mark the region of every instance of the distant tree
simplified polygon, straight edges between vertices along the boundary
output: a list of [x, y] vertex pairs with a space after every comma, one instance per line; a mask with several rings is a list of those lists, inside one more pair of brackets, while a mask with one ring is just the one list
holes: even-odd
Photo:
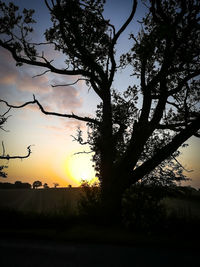
[[20, 181], [16, 181], [14, 184], [10, 183], [6, 182], [8, 183], [0, 183], [0, 188], [3, 189], [29, 189], [31, 188], [31, 184], [27, 183], [24, 183]]
[[23, 188], [26, 189], [31, 189], [31, 184], [29, 183], [23, 183]]
[[42, 186], [42, 182], [38, 180], [36, 181], [34, 181], [33, 184], [33, 189], [35, 189], [41, 186]]
[[13, 189], [14, 185], [14, 184], [6, 182], [7, 183], [4, 183], [0, 182], [0, 189]]
[[[169, 174], [177, 170], [173, 178], [181, 178], [182, 174], [177, 162], [178, 148], [189, 138], [194, 135], [199, 137], [200, 121], [199, 103], [200, 99], [200, 67], [200, 43], [199, 39], [200, 31], [200, 0], [194, 0], [160, 0], [144, 1], [147, 8], [146, 16], [140, 21], [141, 29], [136, 37], [132, 32], [129, 37], [132, 47], [130, 51], [122, 55], [117, 63], [116, 45], [119, 38], [133, 20], [137, 6], [137, 0], [133, 1], [132, 9], [126, 21], [118, 30], [108, 20], [103, 17], [104, 0], [54, 0], [50, 1], [44, 0], [51, 16], [52, 27], [46, 30], [45, 34], [47, 47], [51, 44], [54, 49], [64, 54], [66, 68], [60, 68], [45, 56], [44, 52], [39, 52], [39, 45], [32, 41], [29, 35], [33, 30], [31, 24], [35, 22], [32, 18], [33, 10], [24, 9], [22, 15], [18, 14], [18, 9], [12, 2], [8, 5], [1, 1], [0, 6], [1, 14], [0, 46], [8, 50], [16, 61], [17, 65], [27, 64], [47, 68], [43, 74], [49, 72], [66, 75], [78, 76], [76, 83], [83, 80], [91, 87], [100, 99], [95, 118], [78, 116], [74, 114], [62, 114], [45, 110], [41, 104], [36, 98], [21, 105], [11, 105], [2, 99], [1, 101], [11, 108], [21, 108], [31, 104], [36, 104], [44, 114], [70, 118], [86, 122], [89, 127], [88, 140], [84, 142], [80, 130], [76, 139], [80, 144], [89, 144], [94, 154], [95, 169], [100, 180], [102, 205], [111, 213], [120, 211], [121, 197], [125, 190], [141, 179], [164, 178], [166, 168]], [[131, 76], [135, 78], [130, 86], [122, 93], [113, 89], [113, 81], [119, 68], [120, 72], [127, 67], [132, 70]]]
[[57, 188], [59, 185], [59, 183], [54, 183], [54, 188]]
[[14, 184], [14, 188], [21, 189], [30, 189], [31, 188], [31, 184], [27, 183], [24, 183], [20, 181], [16, 181]]
[[45, 189], [49, 188], [48, 184], [46, 183], [44, 183], [43, 186], [44, 190]]

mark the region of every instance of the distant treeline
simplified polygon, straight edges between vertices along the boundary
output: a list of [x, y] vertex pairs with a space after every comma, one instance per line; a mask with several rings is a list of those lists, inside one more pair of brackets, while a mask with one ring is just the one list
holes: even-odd
[[6, 182], [4, 183], [0, 182], [0, 189], [31, 189], [31, 184], [27, 183], [24, 183], [20, 181], [16, 181], [14, 184]]

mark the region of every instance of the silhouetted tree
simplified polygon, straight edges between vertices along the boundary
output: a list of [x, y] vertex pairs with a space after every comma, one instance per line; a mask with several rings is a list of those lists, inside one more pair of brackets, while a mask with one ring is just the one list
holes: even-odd
[[0, 189], [31, 189], [31, 184], [27, 183], [24, 183], [20, 181], [16, 181], [14, 184], [6, 182], [7, 183], [0, 183]]
[[44, 183], [43, 186], [44, 189], [48, 189], [49, 187], [47, 183]]
[[[41, 104], [36, 98], [19, 106], [12, 105], [2, 100], [9, 108], [21, 108], [31, 104], [36, 104], [44, 114], [76, 119], [87, 123], [91, 130], [88, 135], [88, 141], [84, 143], [80, 130], [76, 139], [80, 144], [89, 143], [95, 153], [94, 158], [95, 165], [101, 184], [101, 194], [102, 200], [106, 207], [118, 210], [123, 192], [132, 184], [147, 177], [153, 178], [152, 172], [158, 176], [165, 175], [166, 164], [173, 162], [179, 153], [178, 148], [189, 138], [194, 135], [199, 136], [198, 131], [200, 127], [199, 96], [200, 84], [199, 80], [200, 70], [200, 59], [199, 55], [200, 47], [200, 26], [199, 22], [200, 4], [199, 0], [167, 0], [158, 0], [146, 1], [147, 14], [141, 21], [141, 29], [136, 37], [132, 32], [129, 39], [133, 44], [131, 49], [128, 53], [121, 55], [119, 63], [116, 58], [116, 45], [120, 37], [127, 27], [133, 20], [137, 6], [137, 0], [133, 1], [132, 9], [128, 18], [118, 30], [107, 20], [103, 16], [104, 1], [98, 0], [54, 0], [50, 1], [45, 0], [46, 5], [49, 10], [53, 26], [45, 31], [46, 45], [51, 45], [58, 51], [62, 52], [65, 58], [66, 68], [59, 68], [46, 58], [44, 52], [40, 53], [37, 44], [30, 41], [29, 35], [33, 30], [31, 24], [35, 22], [32, 18], [33, 10], [23, 10], [23, 14], [19, 15], [17, 7], [13, 4], [6, 5], [1, 0], [0, 4], [1, 14], [1, 32], [0, 46], [8, 50], [19, 65], [26, 64], [47, 68], [44, 73], [49, 72], [67, 75], [80, 76], [74, 84], [81, 80], [85, 80], [87, 85], [91, 87], [100, 99], [101, 102], [97, 109], [96, 118], [84, 117], [73, 114], [62, 114], [45, 110]], [[133, 78], [133, 83], [122, 93], [116, 90], [112, 90], [114, 77], [119, 67], [123, 69], [127, 67], [132, 68], [132, 76], [139, 80], [137, 84]], [[173, 170], [169, 167], [169, 176]], [[178, 170], [178, 176], [182, 173]]]
[[30, 189], [31, 188], [31, 184], [27, 183], [23, 183], [20, 181], [16, 181], [14, 184], [14, 188], [21, 189]]
[[54, 183], [54, 188], [57, 188], [59, 185], [59, 183]]
[[42, 182], [38, 180], [36, 181], [34, 181], [33, 184], [33, 189], [35, 189], [41, 186], [42, 186]]

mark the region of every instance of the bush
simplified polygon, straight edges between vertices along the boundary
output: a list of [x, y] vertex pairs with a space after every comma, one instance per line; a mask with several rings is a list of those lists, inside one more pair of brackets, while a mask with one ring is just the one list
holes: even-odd
[[94, 183], [95, 184], [88, 184], [90, 183], [83, 181], [85, 182], [82, 182], [81, 186], [83, 190], [83, 193], [78, 203], [78, 207], [79, 215], [92, 219], [99, 218], [101, 211], [100, 213], [101, 208], [100, 197], [100, 189], [98, 185]]
[[160, 189], [160, 187], [152, 186], [146, 186], [138, 184], [133, 186], [128, 190], [125, 193], [122, 200], [122, 219], [125, 226], [131, 229], [137, 229], [150, 231], [157, 230], [162, 226], [164, 221], [166, 217], [166, 210], [164, 205], [161, 201], [164, 196], [163, 190]]

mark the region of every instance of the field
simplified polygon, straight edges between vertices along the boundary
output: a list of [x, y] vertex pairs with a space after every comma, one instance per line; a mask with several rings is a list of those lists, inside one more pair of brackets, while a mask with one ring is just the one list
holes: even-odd
[[0, 190], [0, 234], [1, 238], [17, 240], [19, 238], [31, 240], [51, 240], [73, 242], [77, 243], [84, 242], [88, 243], [91, 242], [105, 244], [110, 243], [115, 244], [151, 247], [153, 246], [158, 247], [162, 245], [169, 248], [174, 247], [178, 247], [190, 249], [196, 248], [199, 241], [200, 203], [200, 191], [192, 192], [195, 194], [188, 194], [180, 196], [169, 196], [163, 199], [168, 213], [174, 215], [164, 222], [160, 222], [161, 227], [155, 228], [152, 232], [147, 229], [127, 228], [124, 224], [118, 223], [107, 224], [105, 221], [100, 222], [92, 217], [85, 217], [77, 214], [77, 207], [78, 201], [83, 193], [83, 188], [51, 188], [49, 189], [4, 189]]
[[51, 213], [55, 214], [55, 213], [63, 211], [67, 211], [69, 214], [73, 213], [78, 209], [76, 209], [78, 201], [82, 193], [80, 188], [50, 188], [48, 189], [16, 189], [0, 190], [0, 208], [7, 208], [20, 211], [27, 212], [32, 212], [48, 214]]
[[[20, 211], [27, 212], [33, 212], [47, 214], [55, 214], [61, 212], [65, 212], [69, 214], [75, 214], [77, 211], [77, 205], [79, 200], [83, 193], [82, 188], [50, 188], [48, 189], [8, 189], [10, 190], [2, 189], [0, 191], [0, 208], [7, 208]], [[173, 212], [179, 217], [190, 218], [200, 218], [200, 192], [197, 191], [191, 195], [180, 197], [167, 197], [163, 200], [167, 208], [168, 213]]]

